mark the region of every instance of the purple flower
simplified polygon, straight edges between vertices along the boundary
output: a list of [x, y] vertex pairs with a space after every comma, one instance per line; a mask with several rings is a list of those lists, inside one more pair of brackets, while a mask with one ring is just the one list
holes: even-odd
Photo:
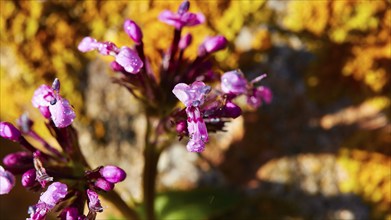
[[203, 14], [202, 13], [198, 13], [196, 14], [188, 12], [190, 5], [188, 1], [184, 1], [180, 6], [177, 13], [172, 12], [168, 10], [164, 10], [159, 16], [158, 18], [163, 22], [172, 26], [179, 30], [186, 26], [194, 26], [205, 22], [205, 18]]
[[49, 114], [42, 111], [42, 108], [46, 110], [47, 106], [49, 111], [50, 112], [50, 116], [56, 127], [60, 127], [60, 128], [69, 126], [73, 121], [76, 116], [71, 105], [69, 104], [68, 100], [63, 98], [59, 95], [59, 91], [60, 85], [58, 79], [55, 79], [53, 84], [55, 89], [52, 88], [46, 85], [42, 85], [35, 91], [33, 96], [32, 101], [33, 106], [40, 109], [41, 112], [46, 118]]
[[82, 41], [79, 43], [78, 48], [79, 51], [84, 52], [92, 51], [93, 50], [98, 49], [98, 44], [97, 40], [93, 38], [88, 36], [89, 37], [84, 37]]
[[247, 96], [247, 103], [251, 106], [255, 108], [257, 108], [262, 105], [262, 102], [268, 104], [271, 102], [272, 98], [272, 94], [270, 89], [266, 87], [262, 86], [259, 87], [255, 88], [254, 88], [251, 93]]
[[204, 56], [202, 55], [213, 53], [220, 50], [224, 49], [228, 45], [228, 41], [227, 40], [224, 36], [218, 35], [219, 36], [211, 37], [207, 37], [201, 45], [200, 45], [198, 53], [199, 56]]
[[73, 121], [76, 116], [74, 111], [68, 100], [64, 99], [59, 96], [58, 97], [57, 102], [53, 105], [49, 105], [49, 110], [51, 114], [51, 118], [54, 122], [55, 126], [61, 128], [69, 126]]
[[0, 136], [4, 138], [15, 142], [19, 141], [20, 137], [21, 137], [21, 133], [15, 126], [8, 122], [0, 122]]
[[98, 195], [95, 191], [88, 189], [87, 190], [88, 202], [88, 206], [90, 210], [90, 211], [97, 212], [101, 212], [103, 211], [103, 207], [101, 206], [100, 201], [98, 197]]
[[53, 182], [47, 189], [40, 197], [40, 202], [43, 202], [48, 205], [49, 208], [52, 208], [58, 203], [66, 196], [67, 192], [67, 185], [60, 182]]
[[139, 26], [133, 21], [129, 19], [125, 20], [125, 21], [123, 26], [124, 30], [132, 40], [138, 44], [140, 44], [142, 41], [143, 35], [141, 30]]
[[[124, 68], [127, 72], [134, 74], [138, 73], [144, 65], [142, 61], [138, 55], [136, 51], [133, 50], [128, 47], [122, 47], [120, 50], [113, 42], [100, 42], [90, 37], [85, 37], [79, 44], [78, 49], [82, 52], [86, 52], [97, 49], [101, 54], [106, 55], [110, 55], [115, 57], [116, 64], [113, 65], [118, 64]], [[114, 65], [115, 69], [119, 69], [120, 68]]]
[[190, 139], [187, 145], [187, 150], [190, 152], [202, 152], [205, 148], [205, 143], [208, 142], [208, 134], [207, 130], [206, 125], [201, 115], [200, 111], [198, 107], [192, 107], [192, 106], [186, 108], [186, 112], [188, 117], [187, 122], [187, 126]]
[[205, 149], [205, 144], [208, 140], [208, 135], [206, 125], [202, 117], [199, 107], [204, 103], [206, 94], [210, 93], [210, 87], [205, 85], [203, 82], [197, 81], [190, 85], [190, 86], [184, 83], [179, 83], [174, 87], [173, 92], [180, 101], [186, 105], [187, 121], [187, 126], [188, 132], [190, 139], [187, 145], [187, 150], [191, 152], [201, 152]]
[[32, 206], [30, 206], [28, 210], [28, 214], [30, 214], [30, 218], [25, 219], [28, 220], [45, 220], [46, 218], [47, 213], [49, 212], [51, 208], [48, 207], [46, 203], [40, 202], [42, 203], [37, 203], [36, 205]]
[[51, 103], [55, 102], [56, 99], [55, 96], [53, 89], [47, 85], [42, 85], [37, 89], [36, 89], [33, 96], [32, 101], [33, 106], [37, 108], [41, 106], [46, 106], [46, 107], [50, 106]]
[[124, 170], [116, 166], [108, 165], [109, 166], [105, 166], [99, 171], [103, 178], [105, 178], [108, 182], [113, 183], [117, 183], [122, 181], [126, 178], [126, 174]]
[[263, 102], [269, 104], [272, 99], [272, 91], [268, 88], [263, 86], [255, 87], [254, 84], [260, 81], [267, 76], [264, 74], [260, 75], [250, 82], [249, 83], [240, 70], [235, 70], [224, 73], [221, 78], [221, 88], [223, 92], [231, 96], [231, 98], [240, 95], [246, 95], [247, 102], [251, 107], [258, 108]]
[[1, 166], [0, 167], [0, 195], [7, 194], [11, 191], [15, 184], [15, 178], [13, 174], [6, 170]]
[[224, 73], [221, 78], [221, 88], [224, 93], [231, 94], [239, 95], [244, 94], [247, 92], [247, 86], [248, 82], [246, 78], [244, 77], [243, 73], [237, 70], [235, 70]]
[[30, 218], [27, 219], [36, 220], [44, 220], [48, 212], [52, 209], [63, 199], [64, 199], [67, 194], [67, 185], [59, 182], [53, 182], [48, 188], [40, 197], [39, 201], [36, 205], [29, 207], [29, 210]]
[[134, 74], [138, 73], [143, 66], [143, 63], [137, 53], [133, 50], [127, 47], [122, 47], [120, 51], [116, 56], [116, 62], [122, 66], [127, 72]]
[[180, 83], [176, 85], [172, 91], [177, 98], [188, 107], [191, 106], [199, 106], [203, 104], [205, 99], [206, 94], [210, 93], [211, 87], [206, 85], [203, 82], [197, 81], [189, 85], [188, 85], [184, 83]]

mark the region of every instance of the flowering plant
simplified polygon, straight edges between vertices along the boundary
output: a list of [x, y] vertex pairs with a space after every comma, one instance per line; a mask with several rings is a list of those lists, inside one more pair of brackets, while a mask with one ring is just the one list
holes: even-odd
[[[213, 64], [210, 59], [212, 54], [227, 47], [229, 43], [224, 36], [207, 37], [198, 48], [197, 57], [193, 60], [186, 59], [183, 54], [192, 41], [192, 35], [188, 33], [182, 37], [182, 30], [186, 27], [196, 26], [205, 22], [205, 17], [200, 13], [189, 13], [190, 3], [185, 0], [179, 7], [177, 12], [163, 11], [159, 17], [161, 21], [174, 27], [172, 43], [163, 56], [159, 72], [155, 72], [151, 69], [148, 57], [144, 54], [143, 33], [138, 25], [133, 20], [125, 20], [123, 27], [128, 36], [135, 42], [134, 47], [123, 46], [119, 47], [112, 42], [101, 42], [91, 37], [84, 37], [77, 47], [82, 53], [96, 50], [101, 54], [115, 57], [110, 66], [114, 72], [119, 72], [112, 80], [125, 87], [142, 105], [147, 121], [145, 137], [143, 185], [144, 200], [146, 207], [146, 215], [148, 219], [155, 219], [154, 209], [155, 185], [159, 156], [178, 136], [179, 140], [188, 138], [186, 149], [190, 152], [203, 152], [209, 140], [209, 132], [223, 131], [225, 124], [231, 119], [239, 117], [243, 110], [234, 102], [237, 96], [245, 96], [249, 106], [257, 108], [263, 103], [270, 103], [272, 96], [269, 88], [255, 85], [267, 75], [264, 74], [248, 82], [241, 70], [232, 70], [221, 75], [213, 69]], [[76, 116], [70, 103], [60, 95], [60, 81], [56, 78], [51, 87], [43, 84], [35, 91], [32, 101], [33, 106], [39, 109], [46, 122], [47, 127], [62, 149], [60, 150], [52, 146], [32, 129], [33, 122], [26, 113], [18, 119], [18, 128], [7, 122], [0, 122], [0, 136], [18, 143], [26, 150], [6, 156], [3, 161], [5, 169], [0, 166], [1, 194], [8, 193], [15, 184], [14, 174], [22, 174], [22, 186], [34, 191], [44, 191], [37, 204], [29, 208], [30, 219], [44, 219], [50, 210], [59, 210], [59, 219], [95, 219], [97, 213], [103, 211], [98, 195], [100, 193], [115, 203], [127, 218], [138, 219], [138, 215], [134, 208], [127, 205], [113, 190], [115, 185], [125, 179], [126, 174], [121, 168], [111, 165], [102, 166], [92, 169], [81, 152], [77, 137], [77, 133], [72, 124]], [[36, 139], [41, 146], [33, 146], [23, 135]], [[83, 214], [85, 204], [89, 205], [87, 215]]]

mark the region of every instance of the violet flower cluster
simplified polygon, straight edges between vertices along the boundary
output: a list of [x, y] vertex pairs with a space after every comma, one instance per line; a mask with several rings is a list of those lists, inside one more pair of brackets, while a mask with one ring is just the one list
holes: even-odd
[[[43, 191], [37, 204], [30, 206], [28, 212], [30, 220], [44, 220], [49, 212], [59, 210], [58, 217], [65, 220], [74, 220], [95, 219], [97, 212], [103, 212], [97, 192], [103, 193], [113, 190], [116, 183], [123, 181], [126, 177], [126, 173], [120, 168], [112, 165], [100, 166], [92, 171], [81, 153], [77, 138], [77, 133], [71, 125], [76, 116], [74, 111], [68, 100], [60, 96], [60, 80], [55, 79], [52, 86], [42, 85], [35, 91], [32, 100], [32, 105], [38, 109], [46, 120], [46, 126], [59, 145], [61, 150], [51, 145], [33, 129], [34, 122], [29, 118], [27, 114], [23, 114], [17, 121], [17, 127], [8, 122], [0, 122], [0, 137], [19, 143], [24, 150], [6, 155], [3, 159], [4, 168], [0, 165], [0, 194], [8, 194], [15, 185], [15, 175], [22, 174], [21, 183], [26, 189], [37, 192]], [[88, 204], [89, 211], [87, 215], [83, 214], [85, 204]], [[37, 146], [31, 144], [28, 138], [36, 140]]]
[[[166, 10], [161, 13], [158, 18], [163, 22], [174, 27], [171, 45], [163, 55], [162, 61], [159, 72], [155, 73], [149, 66], [149, 59], [144, 55], [143, 42], [143, 33], [138, 25], [132, 20], [126, 20], [123, 26], [124, 30], [134, 42], [134, 47], [124, 46], [120, 48], [111, 42], [100, 42], [91, 37], [86, 37], [80, 42], [78, 49], [82, 52], [96, 50], [102, 54], [116, 57], [110, 67], [119, 74], [112, 80], [127, 88], [136, 98], [142, 102], [148, 115], [161, 118], [158, 129], [160, 133], [176, 131], [181, 139], [186, 136], [190, 137], [186, 148], [191, 152], [201, 152], [205, 149], [205, 145], [208, 141], [208, 132], [222, 131], [226, 122], [241, 115], [241, 108], [233, 102], [236, 97], [242, 95], [246, 96], [248, 105], [257, 108], [263, 103], [270, 103], [272, 96], [271, 90], [263, 86], [255, 86], [265, 75], [260, 76], [249, 82], [239, 70], [229, 71], [220, 76], [213, 68], [213, 63], [210, 55], [226, 48], [228, 44], [227, 38], [220, 35], [205, 38], [204, 42], [198, 47], [197, 57], [193, 60], [186, 59], [183, 54], [192, 42], [192, 35], [188, 33], [182, 36], [183, 29], [205, 23], [205, 17], [200, 13], [189, 12], [190, 5], [189, 1], [184, 1], [179, 7], [176, 13]], [[174, 96], [186, 107], [177, 109], [177, 101]], [[213, 88], [209, 85], [218, 85]]]
[[[261, 80], [265, 75], [248, 82], [242, 73], [236, 70], [225, 73], [220, 77], [213, 69], [210, 55], [227, 47], [228, 43], [225, 37], [221, 36], [207, 37], [203, 43], [198, 47], [197, 57], [193, 60], [184, 59], [184, 53], [192, 41], [192, 35], [188, 33], [181, 37], [182, 31], [185, 27], [195, 26], [205, 22], [205, 17], [200, 13], [189, 13], [190, 2], [184, 1], [180, 6], [177, 12], [173, 12], [166, 10], [159, 15], [159, 19], [163, 22], [174, 27], [174, 36], [170, 47], [164, 55], [159, 74], [155, 74], [148, 66], [149, 62], [143, 51], [143, 33], [138, 25], [133, 20], [125, 20], [124, 25], [124, 30], [135, 43], [133, 47], [124, 46], [120, 48], [111, 42], [100, 42], [91, 37], [86, 37], [80, 42], [78, 49], [83, 52], [98, 50], [101, 54], [114, 56], [115, 60], [110, 64], [113, 70], [120, 73], [113, 81], [124, 86], [138, 99], [143, 103], [147, 112], [160, 117], [163, 125], [161, 132], [170, 132], [174, 128], [180, 137], [189, 136], [189, 141], [186, 148], [191, 152], [201, 152], [205, 149], [205, 145], [208, 141], [208, 131], [218, 131], [223, 130], [225, 123], [230, 119], [235, 118], [241, 115], [241, 108], [233, 102], [234, 98], [240, 95], [245, 95], [250, 106], [257, 108], [263, 103], [270, 103], [272, 96], [270, 89], [263, 86], [257, 87], [253, 85]], [[177, 109], [175, 100], [172, 93], [185, 105], [184, 109]], [[216, 84], [220, 79], [222, 84], [213, 88], [204, 83]], [[164, 123], [168, 121], [172, 123]]]

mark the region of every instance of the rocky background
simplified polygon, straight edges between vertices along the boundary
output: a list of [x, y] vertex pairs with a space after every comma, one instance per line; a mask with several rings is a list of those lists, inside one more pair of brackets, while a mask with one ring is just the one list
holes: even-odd
[[[268, 73], [268, 78], [263, 81], [275, 93], [273, 102], [257, 111], [248, 111], [229, 125], [226, 133], [213, 134], [205, 152], [199, 155], [186, 152], [183, 141], [175, 143], [162, 156], [159, 167], [157, 211], [162, 219], [391, 219], [391, 137], [390, 112], [391, 14], [389, 0], [363, 1], [220, 1], [191, 1], [191, 11], [202, 11], [207, 19], [207, 24], [187, 30], [195, 37], [193, 45], [184, 55], [190, 58], [195, 57], [197, 46], [207, 35], [224, 34], [230, 41], [229, 49], [214, 56], [221, 72], [239, 68], [251, 79], [261, 73]], [[113, 74], [108, 68], [109, 59], [93, 53], [82, 54], [75, 49], [82, 37], [89, 35], [102, 40], [109, 40], [121, 45], [133, 44], [122, 30], [123, 21], [127, 18], [135, 20], [143, 29], [147, 56], [151, 57], [152, 68], [157, 69], [161, 59], [160, 52], [168, 47], [173, 30], [156, 19], [162, 9], [176, 9], [180, 2], [170, 1], [68, 1], [1, 1], [0, 90], [1, 121], [15, 121], [22, 112], [28, 111], [31, 117], [39, 119], [39, 114], [31, 105], [32, 93], [38, 85], [51, 82], [57, 76], [62, 82], [62, 93], [73, 105], [78, 114], [75, 124], [79, 131], [82, 149], [92, 166], [100, 164], [114, 164], [125, 168], [129, 176], [117, 189], [127, 201], [141, 199], [141, 181], [144, 120], [137, 104], [126, 90], [110, 82]], [[27, 208], [38, 198], [18, 185], [10, 195], [0, 197], [0, 219], [24, 219], [27, 215]], [[122, 219], [112, 204], [106, 203], [106, 210], [99, 219]], [[14, 151], [18, 147], [1, 139], [1, 155]], [[36, 123], [36, 128], [45, 135], [43, 123]]]

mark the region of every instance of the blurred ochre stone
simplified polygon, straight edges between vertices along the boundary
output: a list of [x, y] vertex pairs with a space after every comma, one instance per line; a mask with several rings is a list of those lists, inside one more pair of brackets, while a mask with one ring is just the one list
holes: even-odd
[[260, 180], [274, 182], [289, 185], [295, 185], [305, 192], [312, 194], [317, 194], [319, 193], [325, 196], [331, 196], [339, 194], [339, 183], [347, 178], [347, 172], [337, 163], [335, 155], [329, 154], [301, 154], [297, 156], [285, 157], [273, 160], [260, 167], [257, 172], [257, 178]]
[[[379, 98], [363, 102], [363, 103], [358, 106], [349, 107], [342, 109], [335, 113], [324, 115], [320, 120], [320, 125], [325, 129], [330, 129], [335, 126], [342, 125], [351, 125], [356, 123], [363, 127], [371, 128], [373, 129], [385, 126], [388, 122], [387, 118], [381, 111], [390, 105], [389, 101], [386, 99], [381, 97], [377, 97]], [[383, 101], [385, 103], [378, 105], [379, 101]]]

